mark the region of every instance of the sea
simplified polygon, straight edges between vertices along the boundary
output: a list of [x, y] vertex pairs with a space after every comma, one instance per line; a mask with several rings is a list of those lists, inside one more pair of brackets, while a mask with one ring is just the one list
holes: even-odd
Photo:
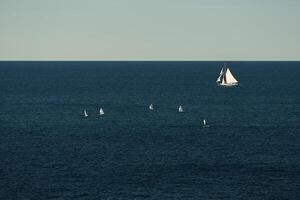
[[[100, 62], [74, 61], [1, 61], [0, 66], [0, 199], [9, 200], [38, 200], [42, 199], [57, 200], [87, 200], [91, 199], [110, 200], [196, 200], [251, 199], [255, 200], [268, 199], [300, 199], [300, 62], [251, 62], [231, 61], [226, 63], [235, 77], [239, 82], [239, 86], [229, 87], [217, 86], [216, 81], [224, 62], [172, 61], [104, 61]], [[178, 113], [178, 105], [182, 105], [184, 112]], [[209, 127], [203, 128], [203, 119], [207, 121]], [[152, 112], [148, 108], [151, 103], [155, 107]], [[99, 115], [99, 108], [103, 108], [104, 115]], [[83, 116], [84, 109], [88, 112], [88, 117]]]

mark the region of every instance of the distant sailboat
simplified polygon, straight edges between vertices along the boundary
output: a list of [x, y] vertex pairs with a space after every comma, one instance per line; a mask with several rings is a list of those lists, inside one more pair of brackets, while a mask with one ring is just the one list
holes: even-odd
[[150, 104], [149, 106], [149, 110], [154, 110], [153, 104]]
[[183, 107], [180, 105], [178, 109], [178, 112], [183, 112]]
[[222, 86], [231, 86], [238, 85], [238, 82], [234, 77], [231, 72], [229, 68], [224, 64], [222, 68], [218, 78], [216, 82], [218, 84]]
[[203, 127], [206, 128], [204, 127], [209, 127], [209, 126], [204, 118], [203, 123]]
[[99, 115], [104, 115], [104, 112], [102, 108], [100, 108], [99, 113]]
[[87, 111], [85, 109], [84, 112], [84, 117], [88, 117]]

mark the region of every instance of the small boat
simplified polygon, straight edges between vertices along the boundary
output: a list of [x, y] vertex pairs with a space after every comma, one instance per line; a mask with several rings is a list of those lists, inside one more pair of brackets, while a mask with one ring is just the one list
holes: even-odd
[[178, 109], [178, 112], [183, 112], [183, 107], [180, 105]]
[[87, 111], [85, 109], [84, 112], [84, 117], [88, 117]]
[[149, 110], [154, 110], [153, 104], [150, 104], [149, 106]]
[[99, 115], [104, 115], [104, 112], [102, 108], [100, 108], [99, 113]]
[[203, 127], [205, 128], [210, 127], [207, 123], [205, 119], [203, 121]]
[[221, 86], [233, 86], [238, 85], [238, 81], [235, 79], [230, 70], [226, 65], [227, 64], [224, 64], [219, 75], [218, 79], [216, 81], [217, 84]]

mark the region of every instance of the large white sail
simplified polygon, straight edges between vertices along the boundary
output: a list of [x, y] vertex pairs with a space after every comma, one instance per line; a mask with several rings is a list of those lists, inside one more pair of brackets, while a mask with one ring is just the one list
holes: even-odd
[[227, 68], [226, 73], [226, 83], [229, 84], [237, 84], [238, 82], [234, 77], [231, 72], [229, 68]]

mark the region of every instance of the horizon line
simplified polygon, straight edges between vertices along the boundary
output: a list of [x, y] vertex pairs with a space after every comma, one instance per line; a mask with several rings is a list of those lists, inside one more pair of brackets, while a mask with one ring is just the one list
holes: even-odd
[[0, 58], [0, 62], [77, 62], [75, 61], [82, 62], [300, 62], [300, 59], [290, 59], [292, 60], [286, 59], [260, 59], [256, 60], [252, 59], [247, 60], [247, 59], [236, 60], [232, 59], [228, 59], [220, 60], [222, 59], [214, 60], [205, 60], [179, 59], [170, 60], [168, 59], [159, 59], [155, 60], [141, 59], [104, 59], [100, 60], [96, 59], [89, 59], [91, 60], [85, 59], [35, 59], [27, 59], [21, 60], [23, 59], [17, 60], [18, 59], [6, 60], [1, 60]]

